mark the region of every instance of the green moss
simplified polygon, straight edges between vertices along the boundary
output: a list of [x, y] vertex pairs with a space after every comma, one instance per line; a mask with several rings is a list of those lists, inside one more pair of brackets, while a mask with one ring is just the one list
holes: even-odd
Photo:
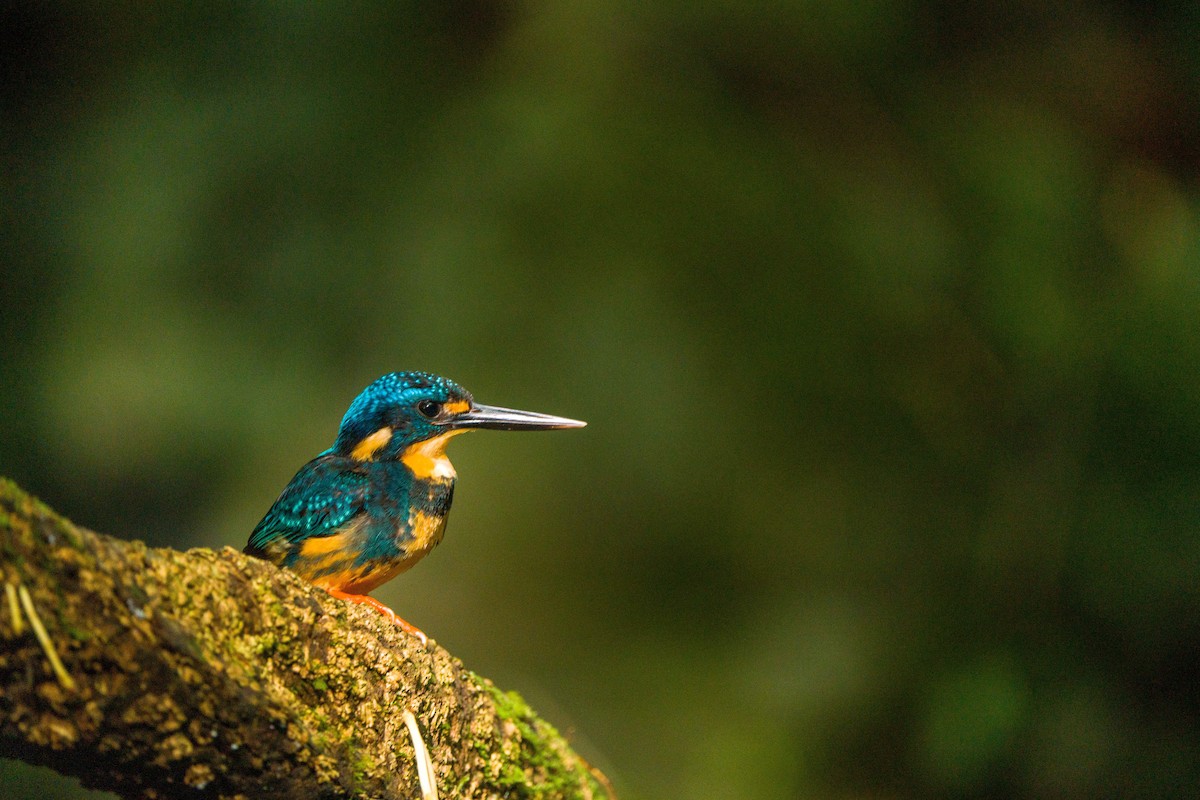
[[528, 788], [525, 774], [523, 770], [514, 764], [509, 763], [503, 766], [499, 782], [503, 787], [508, 788], [526, 789]]
[[581, 761], [571, 767], [550, 743], [561, 741], [561, 736], [553, 726], [538, 717], [516, 691], [502, 691], [489, 681], [481, 680], [481, 684], [491, 696], [499, 719], [509, 722], [517, 728], [523, 741], [522, 761], [538, 778], [536, 783], [530, 781], [526, 771], [510, 762], [503, 766], [499, 780], [500, 784], [520, 798], [573, 798], [581, 796], [580, 788], [583, 783], [590, 785], [596, 796], [604, 796], [604, 792]]
[[324, 735], [331, 727], [330, 721], [328, 715], [323, 711], [319, 709], [314, 709], [307, 715], [311, 723], [310, 727], [316, 730], [318, 735]]
[[277, 638], [272, 634], [266, 634], [254, 645], [254, 654], [258, 656], [268, 656], [274, 653], [279, 645]]
[[366, 777], [374, 771], [377, 765], [375, 760], [368, 754], [364, 753], [360, 753], [353, 761], [352, 771], [354, 782], [356, 787], [362, 783]]
[[502, 691], [489, 682], [486, 687], [492, 697], [498, 718], [513, 723], [519, 730], [523, 739], [540, 750], [547, 738], [558, 738], [559, 734], [555, 728], [545, 721], [538, 718], [520, 694], [514, 691]]
[[323, 677], [318, 677], [311, 680], [311, 685], [315, 690], [323, 692], [328, 690], [328, 685]]
[[533, 712], [521, 695], [515, 691], [503, 691], [488, 682], [486, 687], [491, 695], [499, 717], [503, 719], [507, 719], [515, 721], [531, 716]]
[[67, 620], [60, 614], [59, 618], [60, 628], [65, 631], [68, 636], [74, 640], [81, 643], [85, 643], [91, 640], [92, 636], [88, 631], [80, 628]]

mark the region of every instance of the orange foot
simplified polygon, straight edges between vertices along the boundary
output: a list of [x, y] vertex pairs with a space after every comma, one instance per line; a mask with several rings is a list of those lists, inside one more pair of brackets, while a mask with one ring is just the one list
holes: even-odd
[[349, 593], [334, 589], [327, 589], [328, 593], [336, 598], [370, 606], [402, 628], [406, 632], [418, 638], [423, 645], [427, 644], [427, 636], [422, 631], [398, 616], [394, 611], [373, 597]]

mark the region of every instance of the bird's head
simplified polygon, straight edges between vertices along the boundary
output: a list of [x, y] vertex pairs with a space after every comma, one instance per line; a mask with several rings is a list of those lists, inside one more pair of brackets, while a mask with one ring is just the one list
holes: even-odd
[[447, 440], [456, 434], [476, 429], [521, 430], [543, 430], [582, 427], [584, 422], [550, 415], [477, 404], [465, 389], [453, 381], [424, 372], [398, 372], [386, 375], [373, 382], [352, 402], [341, 423], [333, 452], [360, 460], [403, 460], [419, 472], [438, 466], [425, 464], [425, 460], [444, 459], [443, 449]]

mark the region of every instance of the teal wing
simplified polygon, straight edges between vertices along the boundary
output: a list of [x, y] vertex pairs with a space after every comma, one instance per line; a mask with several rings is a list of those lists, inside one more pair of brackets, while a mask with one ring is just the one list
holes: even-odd
[[290, 551], [310, 538], [335, 535], [364, 510], [368, 492], [368, 476], [347, 459], [331, 455], [322, 455], [307, 464], [298, 472], [251, 534], [245, 552], [254, 556], [270, 558], [271, 554]]

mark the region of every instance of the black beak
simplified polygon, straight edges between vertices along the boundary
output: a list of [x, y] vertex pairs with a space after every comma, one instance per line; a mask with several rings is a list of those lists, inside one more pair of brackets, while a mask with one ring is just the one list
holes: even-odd
[[472, 429], [517, 430], [548, 430], [584, 427], [586, 422], [540, 413], [476, 404], [469, 410], [461, 413], [450, 420], [449, 426], [453, 428]]

